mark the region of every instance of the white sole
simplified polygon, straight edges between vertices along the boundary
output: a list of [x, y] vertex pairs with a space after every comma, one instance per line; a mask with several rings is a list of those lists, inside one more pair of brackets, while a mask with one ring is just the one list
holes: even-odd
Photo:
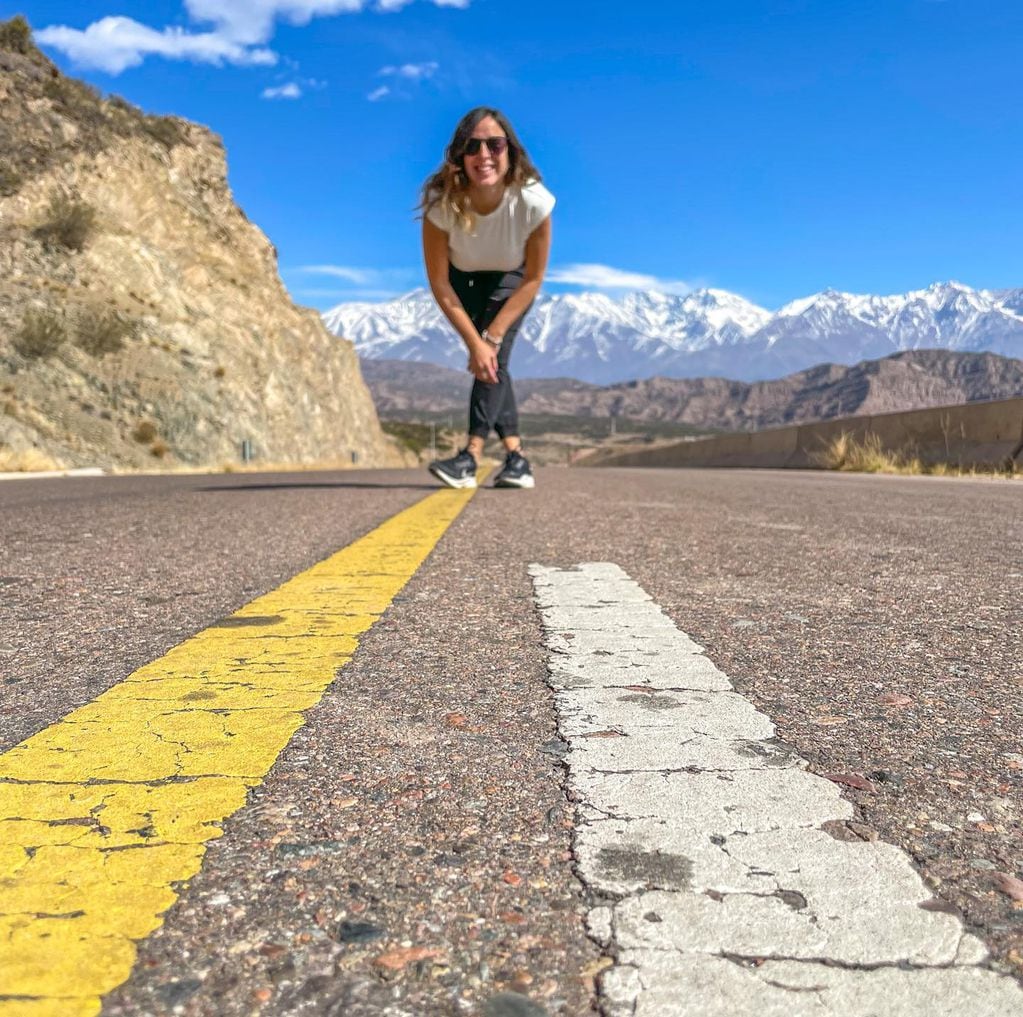
[[432, 468], [428, 468], [430, 473], [449, 487], [457, 489], [471, 489], [477, 487], [477, 482], [475, 476], [470, 476], [460, 479], [453, 478], [448, 476], [441, 471]]
[[521, 478], [514, 480], [496, 480], [493, 487], [500, 488], [510, 488], [531, 489], [535, 487], [535, 478], [530, 475], [526, 475]]

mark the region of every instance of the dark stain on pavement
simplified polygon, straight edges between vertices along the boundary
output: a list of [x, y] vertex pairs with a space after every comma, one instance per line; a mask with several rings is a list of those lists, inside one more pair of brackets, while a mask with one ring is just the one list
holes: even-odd
[[693, 870], [693, 862], [685, 856], [664, 852], [650, 852], [629, 848], [602, 848], [597, 855], [597, 863], [602, 869], [603, 878], [631, 881], [640, 879], [648, 889], [675, 890], [688, 889], [691, 885]]

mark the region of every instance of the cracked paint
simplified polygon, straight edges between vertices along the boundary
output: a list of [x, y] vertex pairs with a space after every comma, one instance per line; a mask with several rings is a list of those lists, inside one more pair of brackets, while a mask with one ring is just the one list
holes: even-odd
[[241, 807], [304, 720], [303, 712], [315, 705], [357, 648], [360, 636], [379, 618], [471, 498], [473, 492], [443, 490], [400, 513], [364, 537], [141, 668], [99, 697], [0, 756], [0, 1017], [75, 1017], [99, 1013], [102, 996], [127, 979], [135, 959], [135, 943], [159, 927], [184, 884], [199, 871], [208, 841], [222, 836], [224, 820]]
[[[586, 930], [614, 963], [600, 975], [600, 1002], [606, 1017], [833, 1017], [1020, 1017], [1023, 997], [1015, 980], [992, 969], [982, 942], [965, 931], [957, 916], [930, 906], [931, 894], [903, 851], [873, 838], [835, 839], [835, 826], [855, 825], [853, 809], [834, 783], [809, 771], [806, 761], [777, 740], [772, 722], [734, 689], [728, 679], [627, 575], [611, 563], [591, 563], [564, 569], [531, 566], [537, 601], [545, 626], [559, 734], [566, 743], [567, 795], [576, 804], [575, 869], [593, 901]], [[614, 730], [620, 737], [593, 737]]]

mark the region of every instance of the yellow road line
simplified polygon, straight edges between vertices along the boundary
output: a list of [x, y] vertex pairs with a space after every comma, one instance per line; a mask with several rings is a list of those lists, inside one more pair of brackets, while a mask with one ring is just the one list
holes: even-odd
[[198, 873], [207, 841], [222, 835], [221, 822], [245, 803], [248, 789], [259, 784], [304, 718], [355, 651], [360, 636], [380, 617], [470, 499], [473, 491], [441, 490], [393, 517], [362, 538], [138, 670], [98, 698], [0, 756], [0, 1017], [84, 1017], [100, 1012], [101, 997], [129, 977], [136, 955], [135, 943], [160, 926], [182, 883]]

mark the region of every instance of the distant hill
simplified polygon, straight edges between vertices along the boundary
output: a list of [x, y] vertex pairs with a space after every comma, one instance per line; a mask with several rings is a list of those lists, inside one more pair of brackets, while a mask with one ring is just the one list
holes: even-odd
[[[826, 363], [776, 380], [749, 383], [718, 378], [676, 379], [656, 378], [599, 386], [571, 379], [516, 379], [516, 392], [522, 413], [574, 416], [614, 416], [651, 421], [682, 423], [705, 429], [751, 430], [794, 423], [1014, 397], [1023, 394], [1023, 361], [986, 353], [957, 353], [944, 350], [914, 350], [849, 366]], [[428, 364], [389, 360], [363, 360], [362, 369], [381, 416], [409, 417], [419, 412], [463, 411], [471, 381], [467, 374]]]

